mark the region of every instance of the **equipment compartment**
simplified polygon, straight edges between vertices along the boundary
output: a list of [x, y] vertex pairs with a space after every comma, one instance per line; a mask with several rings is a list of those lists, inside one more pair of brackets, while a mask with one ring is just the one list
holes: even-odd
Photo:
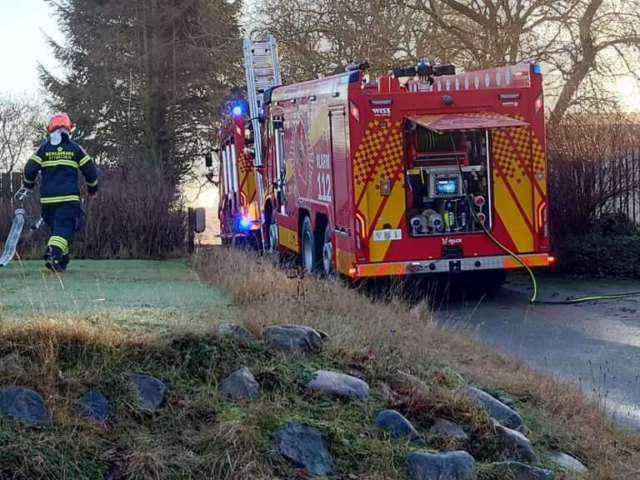
[[407, 210], [408, 232], [413, 237], [480, 232], [485, 228], [490, 229], [492, 225], [490, 172], [489, 163], [489, 134], [487, 130], [445, 132], [441, 135], [408, 120], [405, 123], [405, 145]]

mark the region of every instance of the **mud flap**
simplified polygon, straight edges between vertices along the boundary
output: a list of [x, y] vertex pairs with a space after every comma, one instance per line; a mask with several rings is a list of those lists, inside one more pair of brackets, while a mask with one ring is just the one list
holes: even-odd
[[26, 212], [22, 209], [16, 209], [15, 215], [9, 235], [4, 247], [4, 251], [0, 259], [0, 267], [3, 267], [9, 264], [14, 257], [16, 252], [18, 242], [25, 224]]

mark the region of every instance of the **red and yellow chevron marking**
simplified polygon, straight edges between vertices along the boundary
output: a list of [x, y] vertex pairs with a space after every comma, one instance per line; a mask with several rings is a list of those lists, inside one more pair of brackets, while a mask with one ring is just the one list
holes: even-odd
[[[538, 267], [549, 266], [550, 263], [548, 254], [540, 254], [538, 255], [530, 255], [522, 256], [521, 259], [530, 267]], [[508, 269], [515, 269], [522, 268], [522, 262], [512, 257], [508, 257], [503, 260], [503, 268]]]
[[[403, 141], [401, 127], [402, 121], [397, 121], [391, 125], [374, 121], [369, 123], [361, 143], [354, 157], [354, 172], [356, 205], [358, 212], [363, 218], [370, 238], [374, 230], [383, 229], [385, 225], [391, 225], [391, 228], [397, 228], [404, 214], [405, 206], [403, 151]], [[390, 246], [390, 242], [376, 242], [370, 241], [370, 261], [375, 262], [383, 260]], [[380, 191], [380, 184], [383, 179], [391, 182], [391, 192], [389, 196], [381, 196]]]
[[357, 268], [357, 273], [358, 277], [370, 277], [393, 276], [405, 275], [407, 272], [407, 262], [394, 262], [390, 263], [367, 265], [359, 265]]
[[534, 250], [534, 236], [536, 229], [533, 203], [531, 153], [531, 130], [526, 127], [492, 131], [492, 149], [494, 164], [494, 189], [495, 209], [513, 242], [518, 252], [529, 252]]
[[256, 198], [257, 191], [256, 190], [256, 183], [255, 174], [251, 160], [245, 156], [244, 152], [240, 152], [238, 155], [238, 171], [240, 179], [240, 193], [245, 196], [248, 204], [252, 203]]

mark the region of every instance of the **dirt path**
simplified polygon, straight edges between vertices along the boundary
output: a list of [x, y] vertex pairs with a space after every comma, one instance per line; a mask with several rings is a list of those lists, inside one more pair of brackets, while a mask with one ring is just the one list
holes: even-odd
[[125, 261], [74, 261], [69, 271], [59, 277], [45, 270], [42, 262], [14, 262], [9, 266], [0, 270], [0, 321], [27, 321], [44, 318], [59, 319], [79, 318], [125, 330], [138, 332], [167, 330], [182, 326], [190, 328], [206, 327], [213, 316], [223, 321], [234, 316], [224, 295], [214, 288], [200, 281], [186, 260], [152, 261]]

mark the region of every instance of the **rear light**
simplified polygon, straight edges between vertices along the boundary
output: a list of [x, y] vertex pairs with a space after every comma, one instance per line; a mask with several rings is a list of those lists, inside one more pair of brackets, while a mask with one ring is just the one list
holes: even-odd
[[355, 218], [355, 224], [356, 236], [355, 234], [356, 247], [359, 251], [363, 249], [363, 241], [366, 235], [366, 229], [364, 217], [360, 213], [356, 213]]
[[360, 237], [364, 239], [366, 232], [365, 223], [364, 219], [360, 213], [356, 214], [356, 231]]
[[349, 276], [354, 277], [355, 277], [357, 273], [357, 269], [352, 267], [353, 268], [349, 268]]
[[358, 107], [352, 102], [350, 102], [350, 113], [353, 118], [357, 121], [360, 122], [360, 113]]
[[549, 234], [548, 227], [548, 212], [547, 205], [546, 201], [543, 201], [538, 208], [538, 226], [542, 233], [543, 238], [547, 238]]
[[556, 260], [555, 256], [550, 255], [549, 257], [548, 255], [548, 260], [549, 264], [553, 264], [557, 261]]

